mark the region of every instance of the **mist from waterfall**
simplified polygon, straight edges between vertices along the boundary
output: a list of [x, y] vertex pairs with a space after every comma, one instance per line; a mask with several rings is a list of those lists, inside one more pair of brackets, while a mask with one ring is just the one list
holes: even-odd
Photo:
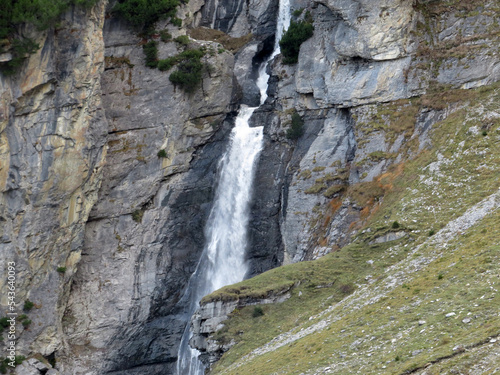
[[[189, 281], [183, 300], [188, 301], [188, 315], [192, 315], [198, 307], [199, 301], [206, 295], [224, 286], [242, 281], [248, 270], [246, 260], [247, 235], [249, 216], [249, 209], [256, 162], [261, 151], [263, 143], [263, 126], [249, 127], [249, 119], [258, 107], [249, 107], [242, 105], [230, 136], [228, 149], [222, 158], [220, 164], [220, 177], [213, 206], [205, 230], [207, 241], [201, 257], [196, 269]], [[261, 65], [256, 83], [261, 95], [260, 106], [266, 101], [269, 76], [266, 72], [268, 62], [280, 53], [279, 41], [290, 23], [290, 11], [289, 0], [281, 0], [278, 16], [276, 38], [274, 50], [268, 59]], [[184, 331], [179, 348], [177, 364], [177, 375], [204, 375], [204, 366], [198, 358], [200, 352], [188, 346], [191, 335], [189, 322]]]

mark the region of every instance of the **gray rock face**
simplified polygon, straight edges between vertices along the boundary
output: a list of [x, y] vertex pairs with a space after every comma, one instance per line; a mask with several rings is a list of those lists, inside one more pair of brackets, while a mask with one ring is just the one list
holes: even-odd
[[260, 91], [256, 84], [256, 80], [258, 76], [258, 70], [266, 55], [269, 55], [272, 49], [272, 45], [273, 37], [271, 36], [262, 42], [256, 41], [249, 43], [238, 52], [235, 57], [235, 62], [234, 75], [241, 89], [241, 103], [249, 106], [256, 107], [260, 105]]
[[274, 45], [274, 37], [276, 26], [276, 16], [279, 4], [278, 0], [252, 0], [248, 2], [242, 1], [230, 1], [208, 0], [202, 8], [200, 25], [223, 31], [233, 37], [240, 37], [253, 34], [253, 41], [241, 49], [235, 56], [235, 63], [234, 74], [238, 83], [241, 87], [241, 103], [251, 106], [259, 106], [260, 93], [255, 83], [258, 75], [258, 69], [263, 60], [272, 52]]
[[[61, 320], [67, 301], [73, 276], [80, 258], [85, 226], [90, 211], [96, 200], [104, 165], [107, 121], [102, 108], [100, 76], [104, 68], [103, 57], [102, 25], [104, 20], [104, 2], [99, 2], [89, 11], [76, 7], [63, 15], [56, 33], [53, 29], [42, 32], [25, 28], [26, 35], [34, 35], [41, 48], [26, 60], [15, 75], [8, 77], [0, 75], [0, 263], [3, 275], [0, 281], [2, 310], [7, 312], [7, 277], [3, 277], [8, 262], [16, 262], [16, 295], [17, 311], [20, 315], [25, 300], [30, 300], [36, 305], [27, 315], [32, 322], [28, 330], [18, 330], [17, 355], [36, 353], [48, 355], [64, 347]], [[56, 271], [58, 267], [65, 267], [65, 273]]]
[[[210, 207], [215, 183], [217, 160], [224, 146], [224, 140], [214, 141], [200, 153], [186, 176], [178, 175], [162, 184], [140, 222], [134, 222], [129, 215], [92, 221], [88, 227], [80, 279], [74, 287], [74, 297], [66, 314], [76, 321], [66, 328], [74, 350], [91, 338], [85, 345], [98, 355], [100, 350], [106, 349], [104, 361], [108, 371], [117, 372], [140, 371], [171, 373], [170, 365], [175, 361], [178, 345], [185, 323], [182, 319], [183, 306], [176, 306], [190, 275], [194, 270], [204, 243], [203, 231]], [[109, 265], [103, 268], [102, 262]], [[156, 366], [150, 367], [152, 361]]]
[[283, 245], [280, 227], [283, 198], [285, 194], [284, 188], [286, 184], [286, 167], [291, 156], [291, 150], [290, 145], [284, 142], [280, 142], [272, 135], [273, 129], [279, 122], [278, 116], [271, 110], [271, 106], [263, 106], [252, 116], [252, 125], [264, 125], [264, 146], [257, 165], [253, 196], [251, 204], [251, 219], [249, 223], [249, 238], [248, 255], [250, 262], [249, 276], [254, 276], [282, 264], [283, 258]]
[[346, 57], [358, 57], [371, 60], [389, 60], [404, 57], [407, 53], [409, 32], [414, 14], [411, 0], [385, 0], [381, 1], [359, 0], [329, 0], [316, 2], [327, 7], [339, 20], [333, 31], [334, 47], [338, 55]]
[[[311, 246], [311, 221], [316, 215], [314, 208], [330, 200], [321, 194], [316, 194], [309, 192], [318, 184], [314, 181], [329, 174], [335, 178], [339, 184], [346, 183], [345, 178], [341, 176], [349, 163], [353, 160], [356, 148], [356, 143], [351, 121], [345, 111], [332, 109], [328, 111], [319, 111], [316, 117], [306, 121], [305, 126], [322, 129], [315, 134], [314, 141], [304, 146], [300, 160], [291, 178], [291, 182], [288, 188], [288, 195], [285, 219], [282, 229], [285, 246], [285, 263], [300, 261]], [[338, 232], [343, 233], [342, 228], [338, 227]], [[316, 124], [311, 124], [313, 120]]]
[[302, 45], [295, 75], [296, 90], [302, 94], [312, 94], [320, 106], [338, 105], [351, 106], [373, 101], [392, 100], [407, 96], [407, 89], [401, 72], [408, 68], [410, 61], [406, 54], [410, 48], [410, 31], [414, 22], [411, 1], [398, 2], [388, 1], [383, 3], [370, 1], [332, 1], [324, 4], [320, 3], [313, 12], [315, 31], [313, 37]]
[[[8, 261], [16, 261], [18, 304], [31, 299], [36, 306], [28, 315], [34, 323], [20, 334], [19, 354], [57, 355], [57, 369], [49, 369], [47, 374], [169, 374], [175, 365], [177, 349], [185, 322], [185, 306], [179, 301], [204, 245], [204, 230], [216, 184], [218, 159], [223, 153], [238, 101], [255, 106], [259, 96], [254, 82], [257, 67], [273, 45], [277, 0], [227, 2], [194, 0], [179, 10], [185, 26], [211, 25], [235, 37], [254, 33], [254, 39], [235, 56], [227, 52], [208, 54], [202, 60], [213, 68], [204, 71], [202, 87], [191, 95], [173, 87], [167, 73], [145, 67], [141, 39], [115, 18], [104, 19], [104, 2], [87, 11], [76, 9], [66, 14], [57, 30], [38, 34], [37, 41], [43, 48], [29, 58], [17, 76], [0, 78], [0, 262], [3, 270]], [[359, 183], [371, 183], [405, 157], [425, 149], [429, 143], [428, 131], [449, 113], [428, 107], [411, 114], [417, 119], [414, 128], [391, 132], [374, 124], [379, 104], [421, 95], [434, 87], [472, 88], [500, 80], [498, 53], [490, 47], [499, 44], [494, 1], [486, 2], [481, 11], [466, 14], [446, 9], [430, 19], [411, 0], [301, 0], [292, 2], [292, 9], [308, 8], [314, 20], [314, 36], [302, 45], [296, 66], [283, 65], [279, 56], [270, 64], [269, 100], [253, 116], [254, 125], [265, 125], [265, 146], [259, 161], [251, 212], [248, 256], [251, 276], [281, 264], [316, 258], [348, 242], [357, 229], [350, 226], [362, 217], [361, 206], [354, 200], [339, 200], [340, 190]], [[204, 351], [203, 359], [210, 364], [232, 345], [221, 346], [210, 338], [236, 305], [266, 302], [262, 300], [207, 304], [193, 317], [194, 345]], [[303, 117], [305, 132], [296, 142], [286, 138], [293, 108]], [[159, 54], [161, 59], [180, 52], [179, 45], [159, 42]], [[28, 361], [16, 370], [21, 375], [39, 372], [38, 363]], [[168, 28], [174, 37], [186, 32], [159, 22], [157, 29]], [[374, 240], [379, 242], [394, 240], [405, 233], [401, 231]], [[212, 42], [192, 42], [192, 46], [215, 46]], [[0, 57], [3, 62], [11, 58], [7, 52]], [[167, 157], [158, 157], [159, 150], [165, 150]], [[8, 305], [4, 293], [0, 304]]]
[[[313, 37], [302, 44], [297, 66], [283, 66], [278, 56], [271, 68], [278, 81], [275, 85], [275, 109], [281, 109], [281, 122], [286, 125], [286, 111], [296, 107], [305, 120], [306, 133], [297, 144], [285, 173], [289, 182], [284, 196], [281, 228], [285, 250], [284, 261], [291, 262], [322, 256], [332, 245], [343, 246], [349, 241], [349, 226], [360, 218], [360, 208], [355, 202], [338, 204], [335, 194], [325, 196], [327, 187], [373, 181], [393, 164], [399, 162], [411, 143], [418, 140], [418, 150], [424, 149], [428, 143], [428, 130], [445, 115], [439, 110], [423, 110], [417, 114], [408, 114], [419, 117], [415, 127], [404, 134], [387, 134], [383, 131], [369, 128], [375, 115], [373, 103], [387, 102], [423, 94], [430, 86], [449, 85], [459, 88], [468, 88], [498, 81], [498, 57], [487, 47], [499, 39], [485, 26], [492, 23], [492, 2], [485, 3], [483, 10], [466, 17], [451, 10], [440, 10], [439, 17], [430, 19], [410, 2], [381, 1], [319, 1], [309, 4], [315, 28]], [[332, 208], [329, 212], [319, 212], [329, 201]], [[315, 129], [312, 142], [306, 142], [310, 130]], [[303, 2], [291, 3], [294, 9], [304, 7]], [[463, 28], [467, 37], [460, 37], [459, 28]], [[471, 55], [469, 51], [477, 51], [480, 59]], [[432, 30], [432, 35], [425, 32], [426, 28]]]
[[[494, 3], [487, 3], [485, 12], [469, 17], [461, 17], [453, 12], [445, 13], [440, 17], [437, 25], [428, 25], [433, 22], [414, 9], [411, 1], [380, 1], [339, 1], [319, 2], [312, 11], [315, 28], [314, 35], [302, 45], [294, 77], [294, 85], [298, 93], [313, 96], [318, 106], [327, 107], [333, 105], [347, 107], [376, 102], [390, 101], [422, 94], [431, 80], [457, 87], [468, 88], [497, 81], [499, 77], [497, 58], [488, 51], [488, 46], [496, 38], [487, 27], [493, 20], [488, 9]], [[466, 50], [476, 50], [479, 56], [473, 61], [464, 61], [463, 57]], [[426, 26], [438, 31], [429, 36], [422, 31]], [[459, 29], [464, 30], [466, 36], [460, 36]], [[435, 46], [427, 48], [425, 43]]]
[[[115, 373], [171, 373], [185, 321], [174, 315], [182, 313], [183, 306], [176, 306], [189, 277], [194, 270], [204, 243], [204, 228], [211, 204], [216, 177], [218, 159], [225, 149], [225, 137], [232, 124], [223, 120], [231, 110], [233, 57], [228, 53], [208, 55], [204, 61], [212, 67], [204, 76], [201, 88], [191, 95], [176, 89], [168, 79], [168, 73], [144, 67], [142, 48], [137, 37], [127, 30], [127, 26], [112, 18], [104, 26], [107, 65], [103, 77], [103, 102], [109, 124], [109, 148], [103, 183], [86, 228], [82, 262], [75, 280], [66, 315], [65, 331], [71, 348], [66, 358], [67, 371], [77, 371], [90, 368], [96, 373], [103, 371]], [[159, 44], [160, 59], [177, 53], [175, 42]], [[156, 155], [162, 149], [166, 151], [166, 158], [161, 158]]]

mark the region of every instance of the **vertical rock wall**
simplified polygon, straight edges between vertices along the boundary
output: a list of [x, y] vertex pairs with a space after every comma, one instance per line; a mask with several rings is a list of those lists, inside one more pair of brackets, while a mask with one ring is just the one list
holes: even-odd
[[240, 37], [250, 33], [255, 35], [268, 36], [275, 33], [276, 18], [279, 2], [275, 0], [271, 0], [233, 1], [228, 1], [210, 0], [204, 3], [201, 14], [201, 25], [207, 27], [220, 30], [234, 37]]
[[[428, 128], [445, 114], [431, 108], [414, 114], [406, 101], [396, 101], [419, 96], [436, 89], [476, 87], [499, 80], [498, 53], [488, 47], [498, 42], [496, 7], [494, 2], [460, 5], [443, 5], [424, 2], [400, 1], [332, 1], [292, 2], [292, 10], [304, 8], [299, 20], [309, 10], [315, 28], [313, 37], [302, 44], [298, 64], [291, 66], [282, 64], [279, 56], [272, 67], [275, 83], [275, 93], [271, 93], [267, 113], [269, 147], [275, 147], [273, 139], [294, 147], [282, 182], [276, 184], [275, 190], [284, 192], [281, 199], [280, 226], [285, 249], [284, 262], [295, 262], [320, 256], [333, 247], [345, 245], [366, 214], [366, 205], [340, 194], [348, 187], [375, 181], [393, 165], [425, 148]], [[305, 120], [305, 135], [295, 143], [284, 138], [294, 107]], [[386, 108], [386, 117], [377, 120], [377, 104], [391, 102], [395, 105]], [[260, 173], [280, 175], [280, 168], [263, 165]], [[405, 116], [418, 118], [417, 126], [404, 126]]]
[[[66, 13], [57, 29], [38, 34], [39, 51], [30, 57], [16, 76], [0, 78], [0, 262], [17, 262], [19, 305], [29, 298], [36, 306], [28, 315], [32, 322], [19, 341], [20, 354], [56, 355], [58, 369], [64, 374], [116, 374], [171, 373], [175, 365], [177, 347], [186, 317], [179, 300], [204, 245], [204, 230], [217, 179], [217, 168], [238, 102], [255, 103], [258, 92], [251, 82], [257, 66], [272, 45], [277, 2], [225, 3], [192, 1], [178, 11], [185, 25], [180, 29], [159, 22], [157, 30], [167, 29], [175, 37], [186, 33], [185, 27], [213, 26], [235, 37], [254, 33], [254, 38], [234, 55], [225, 51], [215, 42], [191, 41], [191, 46], [213, 49], [201, 60], [212, 68], [205, 68], [201, 88], [190, 95], [171, 85], [167, 73], [145, 67], [141, 39], [114, 16], [106, 18], [104, 1], [89, 10], [76, 8]], [[347, 243], [369, 209], [353, 197], [342, 196], [344, 189], [373, 183], [404, 159], [426, 148], [428, 128], [447, 114], [433, 107], [411, 112], [408, 100], [436, 87], [470, 88], [499, 81], [498, 53], [487, 46], [498, 44], [498, 9], [493, 1], [482, 1], [478, 9], [435, 7], [432, 3], [389, 0], [292, 1], [292, 10], [306, 8], [314, 19], [315, 35], [301, 46], [298, 65], [283, 65], [279, 56], [272, 62], [269, 101], [254, 114], [254, 125], [265, 124], [265, 147], [260, 159], [252, 204], [248, 254], [252, 276], [280, 264], [315, 258]], [[305, 121], [305, 133], [297, 142], [285, 138], [294, 108]], [[413, 127], [382, 127], [394, 113], [404, 113], [417, 119]], [[173, 42], [159, 43], [160, 59], [180, 52], [182, 47]], [[393, 101], [381, 115], [378, 105]], [[8, 302], [2, 293], [2, 306]], [[164, 149], [167, 157], [157, 156]]]
[[[102, 371], [121, 373], [173, 373], [180, 336], [184, 328], [183, 307], [176, 305], [189, 278], [195, 267], [204, 243], [203, 231], [213, 195], [218, 159], [224, 150], [225, 136], [232, 125], [224, 120], [231, 111], [233, 88], [233, 56], [229, 52], [208, 54], [202, 60], [211, 68], [204, 71], [201, 88], [189, 95], [168, 80], [169, 73], [145, 67], [142, 48], [143, 40], [130, 31], [129, 26], [115, 18], [109, 18], [104, 25], [106, 67], [102, 77], [104, 106], [109, 126], [108, 156], [98, 200], [91, 213], [86, 229], [81, 266], [72, 289], [65, 325], [71, 349], [64, 358], [70, 371], [87, 372], [90, 367], [96, 374]], [[159, 57], [164, 58], [180, 52], [183, 48], [173, 41], [167, 43], [159, 42]], [[168, 28], [174, 37], [185, 32], [163, 23], [156, 28]], [[193, 42], [191, 47], [217, 48], [213, 42]], [[156, 155], [165, 149], [166, 157]]]
[[25, 331], [18, 323], [18, 354], [38, 353], [46, 356], [64, 347], [61, 320], [66, 305], [72, 280], [81, 256], [85, 226], [91, 209], [97, 199], [97, 193], [101, 183], [106, 152], [107, 124], [101, 101], [101, 74], [104, 68], [102, 29], [104, 18], [104, 1], [100, 1], [92, 9], [72, 8], [64, 14], [57, 28], [41, 32], [26, 27], [20, 31], [23, 35], [34, 36], [40, 48], [24, 62], [17, 73], [8, 77], [0, 76], [0, 259], [2, 274], [0, 282], [2, 308], [7, 305], [6, 280], [4, 272], [7, 262], [16, 261], [16, 299], [19, 315], [25, 300], [33, 301], [35, 307], [27, 314], [32, 323]]

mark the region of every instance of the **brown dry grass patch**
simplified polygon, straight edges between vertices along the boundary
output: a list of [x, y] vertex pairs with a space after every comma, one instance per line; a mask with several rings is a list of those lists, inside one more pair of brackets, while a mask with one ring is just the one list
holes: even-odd
[[226, 49], [233, 53], [237, 52], [239, 50], [251, 40], [252, 40], [253, 34], [248, 34], [242, 37], [234, 38], [230, 36], [219, 30], [210, 29], [208, 28], [200, 27], [188, 31], [189, 36], [193, 38], [193, 39], [218, 42], [223, 45], [225, 49]]

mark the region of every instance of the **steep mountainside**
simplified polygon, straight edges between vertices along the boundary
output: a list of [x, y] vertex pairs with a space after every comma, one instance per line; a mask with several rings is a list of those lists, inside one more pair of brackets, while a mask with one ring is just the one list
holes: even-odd
[[[290, 4], [294, 22], [314, 25], [313, 36], [301, 44], [297, 63], [288, 65], [280, 54], [269, 63], [270, 83], [267, 102], [255, 112], [251, 123], [265, 126], [264, 150], [260, 156], [251, 208], [248, 255], [251, 276], [258, 276], [205, 297], [193, 320], [194, 340], [214, 374], [348, 374], [458, 373], [483, 374], [499, 372], [500, 299], [498, 295], [500, 206], [499, 10], [498, 0], [293, 0]], [[17, 354], [27, 357], [14, 371], [18, 374], [174, 374], [179, 341], [188, 318], [181, 298], [205, 243], [204, 230], [217, 182], [217, 170], [239, 104], [258, 104], [257, 69], [273, 48], [278, 1], [192, 1], [178, 5], [179, 27], [167, 18], [159, 20], [149, 34], [140, 32], [113, 11], [116, 2], [101, 0], [90, 8], [72, 4], [55, 25], [39, 33], [31, 24], [20, 24], [15, 35], [35, 35], [40, 48], [28, 57], [13, 75], [0, 74], [0, 261], [3, 273], [9, 262], [16, 262], [16, 311], [27, 316], [17, 323]], [[191, 91], [169, 79], [186, 54], [199, 55], [200, 80]], [[8, 312], [7, 277], [1, 277], [1, 318]], [[12, 60], [13, 42], [2, 42], [0, 65]], [[156, 68], [146, 66], [145, 47], [157, 45]]]
[[[494, 373], [499, 370], [497, 336], [500, 330], [497, 312], [500, 304], [496, 289], [498, 270], [498, 153], [499, 149], [498, 62], [498, 29], [498, 2], [390, 2], [336, 1], [309, 4], [315, 28], [313, 37], [302, 45], [297, 66], [281, 65], [278, 57], [273, 66], [276, 83], [275, 101], [266, 116], [286, 126], [295, 107], [305, 120], [305, 135], [299, 140], [287, 164], [281, 215], [285, 263], [322, 258], [318, 260], [279, 268], [206, 297], [199, 314], [193, 318], [194, 342], [212, 362], [231, 348], [214, 367], [212, 373], [251, 374], [390, 373]], [[268, 126], [270, 139], [282, 140], [284, 129], [277, 126]], [[287, 302], [266, 306], [274, 297], [286, 294]]]

